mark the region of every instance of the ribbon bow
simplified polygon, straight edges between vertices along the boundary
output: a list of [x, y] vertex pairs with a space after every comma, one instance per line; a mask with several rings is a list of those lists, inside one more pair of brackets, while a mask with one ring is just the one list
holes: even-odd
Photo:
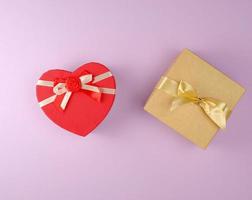
[[193, 103], [201, 107], [202, 109], [205, 113], [218, 127], [222, 128], [222, 129], [226, 127], [226, 122], [228, 117], [231, 112], [226, 103], [222, 101], [213, 98], [207, 97], [200, 97], [197, 92], [190, 84], [185, 81], [182, 80], [178, 82], [174, 80], [172, 80], [166, 77], [161, 77], [161, 78], [156, 88], [162, 90], [175, 98], [172, 100], [170, 110], [172, 111], [179, 107], [180, 106], [187, 103]]
[[60, 95], [64, 95], [60, 105], [61, 109], [65, 110], [66, 107], [68, 103], [73, 92], [77, 92], [81, 90], [85, 90], [90, 91], [95, 93], [95, 95], [90, 95], [90, 97], [98, 101], [100, 101], [101, 95], [102, 93], [111, 94], [115, 94], [115, 89], [111, 88], [98, 87], [94, 85], [90, 85], [110, 77], [112, 76], [111, 72], [106, 72], [104, 73], [99, 75], [94, 77], [94, 79], [92, 74], [88, 74], [78, 77], [68, 77], [63, 83], [62, 81], [58, 83], [54, 81], [38, 80], [37, 84], [38, 86], [53, 87], [53, 89], [54, 95], [51, 96], [39, 102], [40, 107], [46, 106], [47, 105], [55, 101], [56, 97]]

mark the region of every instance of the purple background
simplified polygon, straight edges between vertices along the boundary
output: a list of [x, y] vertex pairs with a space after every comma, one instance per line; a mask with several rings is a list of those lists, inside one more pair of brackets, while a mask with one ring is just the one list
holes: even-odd
[[[168, 200], [202, 200], [224, 199], [235, 200], [252, 200], [252, 131], [251, 124], [252, 108], [251, 104], [252, 94], [252, 0], [204, 0], [183, 0], [129, 1], [109, 0], [105, 1], [91, 0], [68, 1], [64, 0], [16, 1], [0, 1], [0, 70], [1, 74], [0, 111], [0, 200], [52, 200], [56, 199], [67, 200], [71, 199], [106, 200]], [[237, 81], [247, 89], [246, 93], [238, 104], [229, 121], [226, 131], [219, 133], [206, 151], [201, 150], [143, 111], [143, 106], [155, 83], [171, 63], [173, 58], [185, 47], [192, 50]], [[80, 65], [90, 61], [96, 61], [106, 64], [116, 76], [118, 89], [116, 101], [108, 117], [92, 134], [85, 138], [71, 134], [51, 123], [39, 109], [35, 95], [35, 84], [39, 76], [45, 71], [52, 68], [59, 68], [73, 70]]]

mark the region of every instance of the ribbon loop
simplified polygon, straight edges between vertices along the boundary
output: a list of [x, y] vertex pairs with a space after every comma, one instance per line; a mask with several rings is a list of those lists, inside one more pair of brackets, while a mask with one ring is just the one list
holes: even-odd
[[161, 90], [174, 97], [171, 103], [170, 111], [174, 110], [180, 106], [187, 103], [194, 103], [199, 106], [201, 107], [204, 112], [218, 127], [222, 128], [222, 129], [226, 127], [226, 123], [227, 119], [231, 112], [226, 103], [222, 101], [213, 98], [207, 97], [200, 97], [197, 92], [190, 84], [185, 81], [182, 80], [178, 82], [174, 80], [172, 80], [166, 77], [161, 77], [160, 81], [159, 82], [156, 87], [156, 88]]
[[81, 82], [85, 84], [86, 83], [88, 83], [92, 81], [92, 74], [86, 74], [88, 75], [84, 75], [80, 77]]
[[65, 93], [67, 90], [65, 86], [67, 85], [64, 83], [58, 83], [57, 85], [53, 87], [53, 91], [56, 95], [60, 95]]

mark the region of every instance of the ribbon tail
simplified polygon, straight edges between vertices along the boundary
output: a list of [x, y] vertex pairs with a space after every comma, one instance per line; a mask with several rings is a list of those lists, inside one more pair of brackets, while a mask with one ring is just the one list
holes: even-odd
[[209, 103], [208, 101], [210, 100], [203, 101], [205, 102], [200, 103], [200, 106], [211, 120], [219, 127], [222, 129], [226, 128], [226, 125], [227, 119], [229, 116], [231, 112], [227, 106], [226, 103], [217, 101], [218, 100], [212, 100], [211, 99]]
[[66, 92], [61, 103], [60, 107], [61, 107], [64, 111], [70, 98], [72, 94], [72, 92], [68, 92], [70, 91]]
[[115, 89], [111, 88], [100, 87], [99, 89], [101, 93], [108, 94], [115, 94]]
[[55, 101], [55, 100], [57, 96], [58, 95], [54, 95], [52, 96], [47, 98], [39, 102], [39, 106], [42, 107], [43, 107]]

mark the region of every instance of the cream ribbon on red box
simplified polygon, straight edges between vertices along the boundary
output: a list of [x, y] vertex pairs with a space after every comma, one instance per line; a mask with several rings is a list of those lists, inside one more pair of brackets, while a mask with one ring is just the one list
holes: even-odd
[[[68, 103], [73, 92], [68, 90], [66, 86], [66, 83], [59, 83], [55, 85], [55, 82], [53, 81], [42, 80], [38, 80], [37, 84], [38, 86], [51, 87], [53, 88], [54, 95], [51, 96], [39, 102], [39, 106], [42, 107], [54, 102], [57, 96], [65, 94], [64, 95], [64, 96], [60, 106], [63, 110], [66, 108], [67, 104]], [[112, 76], [113, 76], [111, 72], [109, 71], [102, 74], [98, 75], [93, 78], [93, 74], [87, 74], [79, 77], [80, 82], [81, 86], [81, 90], [85, 90], [94, 92], [99, 93], [110, 94], [114, 95], [115, 93], [115, 89], [111, 88], [102, 87], [98, 87], [93, 85], [89, 85], [88, 83], [92, 83], [93, 84], [99, 82]]]

